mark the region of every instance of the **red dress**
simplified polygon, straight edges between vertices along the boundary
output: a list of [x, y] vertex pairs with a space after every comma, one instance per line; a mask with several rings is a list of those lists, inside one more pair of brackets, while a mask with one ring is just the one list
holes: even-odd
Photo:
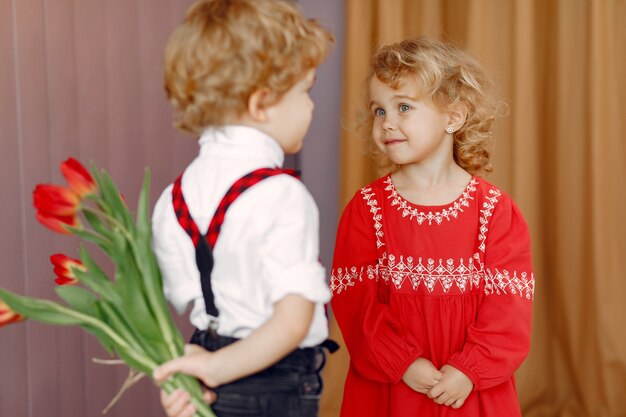
[[[345, 209], [339, 225], [331, 279], [332, 307], [351, 357], [341, 412], [341, 417], [421, 417], [425, 416], [504, 417], [521, 416], [513, 374], [527, 355], [529, 348], [534, 278], [532, 271], [529, 233], [525, 222], [512, 199], [484, 180], [474, 176], [458, 200], [443, 206], [417, 206], [400, 197], [387, 175], [357, 192]], [[465, 373], [474, 382], [474, 389], [460, 409], [437, 405], [425, 395], [411, 390], [401, 379], [408, 365], [419, 357], [428, 358], [438, 369], [447, 363]]]

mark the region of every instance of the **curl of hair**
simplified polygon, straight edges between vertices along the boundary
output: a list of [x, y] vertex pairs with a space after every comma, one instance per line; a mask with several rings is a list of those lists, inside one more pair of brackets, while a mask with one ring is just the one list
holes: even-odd
[[164, 85], [167, 96], [174, 109], [174, 125], [184, 131], [199, 135], [206, 127], [222, 125], [246, 111], [249, 98], [254, 91], [264, 88], [270, 90], [265, 105], [274, 104], [311, 69], [317, 67], [326, 57], [330, 46], [334, 40], [332, 34], [314, 20], [304, 18], [291, 2], [279, 0], [200, 0], [191, 6], [183, 23], [172, 33], [165, 48], [164, 65]]
[[[415, 79], [422, 90], [417, 93], [421, 98], [430, 100], [440, 111], [446, 111], [461, 103], [467, 107], [467, 115], [464, 123], [460, 129], [454, 133], [453, 155], [456, 163], [468, 172], [475, 174], [491, 172], [490, 158], [493, 147], [493, 124], [506, 108], [505, 104], [497, 98], [494, 85], [475, 58], [465, 51], [450, 43], [430, 38], [421, 37], [381, 46], [371, 58], [371, 72], [367, 80], [374, 76], [392, 88], [399, 88], [406, 79]], [[368, 131], [370, 135], [374, 116], [369, 112], [360, 116], [359, 131]], [[397, 168], [390, 160], [377, 156], [383, 169], [390, 170]]]

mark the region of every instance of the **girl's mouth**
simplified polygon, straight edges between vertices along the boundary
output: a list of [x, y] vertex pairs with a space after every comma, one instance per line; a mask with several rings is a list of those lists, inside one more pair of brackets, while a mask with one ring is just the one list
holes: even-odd
[[386, 146], [390, 146], [402, 143], [406, 141], [406, 139], [385, 139], [382, 143]]

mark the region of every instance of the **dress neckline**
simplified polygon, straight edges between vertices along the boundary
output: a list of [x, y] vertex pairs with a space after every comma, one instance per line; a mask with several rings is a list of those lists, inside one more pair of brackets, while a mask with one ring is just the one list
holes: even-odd
[[409, 201], [400, 195], [394, 185], [390, 174], [384, 178], [385, 190], [389, 192], [387, 198], [391, 201], [391, 205], [396, 207], [401, 213], [403, 217], [409, 217], [409, 219], [416, 219], [419, 224], [427, 221], [429, 225], [434, 222], [438, 225], [442, 223], [444, 219], [449, 221], [458, 217], [459, 213], [463, 212], [463, 207], [469, 207], [470, 201], [474, 199], [474, 194], [477, 188], [478, 182], [477, 178], [473, 175], [461, 194], [456, 199], [449, 203], [441, 205], [435, 205], [429, 206], [416, 204]]

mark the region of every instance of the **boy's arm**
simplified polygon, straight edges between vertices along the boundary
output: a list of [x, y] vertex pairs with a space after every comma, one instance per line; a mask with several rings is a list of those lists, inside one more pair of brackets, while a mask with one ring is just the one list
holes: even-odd
[[258, 372], [272, 365], [296, 349], [307, 334], [313, 317], [314, 304], [300, 296], [291, 294], [276, 302], [273, 314], [270, 319], [244, 339], [223, 348], [215, 352], [209, 352], [198, 346], [188, 346], [185, 355], [164, 364], [155, 370], [154, 377], [157, 382], [162, 382], [175, 373], [180, 372], [191, 375], [199, 379], [208, 387], [216, 387]]
[[218, 386], [260, 371], [274, 364], [296, 349], [305, 338], [312, 322], [315, 304], [299, 295], [289, 294], [274, 305], [274, 311], [270, 319], [244, 339], [220, 349], [214, 354], [207, 374], [214, 378], [212, 386]]

